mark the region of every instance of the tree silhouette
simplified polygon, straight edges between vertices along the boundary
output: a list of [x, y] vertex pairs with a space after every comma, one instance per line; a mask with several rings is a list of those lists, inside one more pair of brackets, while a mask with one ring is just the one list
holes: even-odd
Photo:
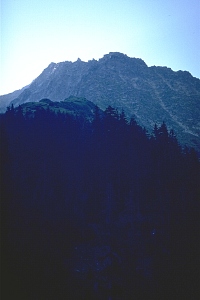
[[[89, 122], [81, 117], [54, 112], [49, 109], [45, 110], [38, 106], [35, 112], [27, 113], [22, 106], [17, 108], [11, 107], [0, 117], [1, 137], [1, 167], [2, 175], [1, 182], [2, 190], [1, 205], [2, 211], [1, 226], [2, 230], [4, 287], [9, 284], [9, 298], [20, 295], [22, 299], [62, 299], [67, 297], [72, 299], [75, 292], [79, 297], [96, 296], [94, 287], [112, 296], [112, 286], [120, 282], [121, 299], [131, 299], [133, 293], [142, 295], [145, 289], [148, 297], [162, 297], [164, 290], [169, 298], [175, 298], [188, 291], [192, 293], [197, 290], [198, 271], [196, 266], [198, 261], [199, 191], [200, 168], [197, 154], [194, 149], [185, 148], [183, 152], [172, 129], [169, 133], [164, 121], [160, 126], [155, 125], [151, 139], [132, 117], [129, 123], [123, 110], [120, 114], [110, 106], [103, 112], [96, 106], [93, 121]], [[118, 268], [114, 266], [111, 256], [117, 258]], [[188, 271], [192, 280], [191, 284], [187, 281]], [[81, 290], [76, 293], [78, 284]], [[22, 282], [18, 288], [18, 279]], [[8, 292], [5, 287], [4, 294]]]

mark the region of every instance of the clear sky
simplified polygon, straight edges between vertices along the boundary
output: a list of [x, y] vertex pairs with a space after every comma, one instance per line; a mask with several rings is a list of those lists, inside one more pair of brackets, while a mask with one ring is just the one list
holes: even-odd
[[35, 78], [52, 62], [58, 62], [67, 60], [74, 61], [78, 58], [87, 61], [94, 58], [99, 59], [105, 54], [116, 51], [121, 52], [129, 56], [143, 59], [149, 65], [164, 66], [171, 67], [174, 71], [181, 70], [187, 70], [194, 76], [200, 78], [200, 0], [96, 0], [0, 0], [1, 6], [1, 25], [0, 80], [0, 94], [11, 92], [28, 84]]

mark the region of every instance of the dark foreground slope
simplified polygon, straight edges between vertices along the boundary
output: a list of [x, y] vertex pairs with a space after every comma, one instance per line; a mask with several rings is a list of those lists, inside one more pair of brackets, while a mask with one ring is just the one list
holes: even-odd
[[196, 147], [200, 152], [200, 80], [194, 77], [188, 72], [179, 71], [174, 73], [170, 68], [162, 67], [149, 67], [140, 59], [132, 58], [120, 53], [109, 53], [98, 61], [94, 60], [84, 62], [79, 59], [75, 63], [70, 62], [52, 63], [44, 70], [40, 76], [35, 79], [29, 87], [16, 97], [11, 100], [14, 105], [18, 105], [27, 102], [38, 101], [43, 98], [48, 98], [54, 101], [62, 101], [71, 95], [84, 97], [98, 105], [101, 109], [105, 109], [109, 105], [113, 106], [119, 109], [123, 108], [129, 118], [134, 115], [140, 125], [151, 131], [155, 123], [161, 124], [164, 120], [169, 127], [174, 129], [181, 143]]
[[149, 139], [133, 118], [129, 124], [124, 114], [118, 115], [115, 109], [108, 107], [104, 114], [100, 114], [98, 108], [95, 109], [92, 123], [71, 114], [54, 113], [49, 109], [38, 108], [31, 114], [24, 114], [21, 108], [8, 110], [1, 118], [1, 193], [1, 229], [2, 261], [1, 265], [2, 299], [42, 300], [47, 299], [95, 299], [116, 300], [131, 299], [195, 299], [199, 286], [199, 245], [198, 241], [199, 225], [199, 163], [194, 150], [188, 149], [182, 152], [172, 132], [168, 132], [165, 123], [155, 129], [153, 136]]

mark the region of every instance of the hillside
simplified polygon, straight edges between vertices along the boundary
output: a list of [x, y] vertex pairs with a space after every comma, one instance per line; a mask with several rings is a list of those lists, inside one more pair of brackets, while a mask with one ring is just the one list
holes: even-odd
[[[142, 299], [166, 299], [194, 299], [199, 289], [199, 270], [196, 265], [199, 258], [199, 195], [200, 165], [194, 149], [181, 150], [174, 136], [168, 132], [164, 123], [154, 131], [154, 135], [150, 139], [141, 127], [133, 120], [129, 124], [124, 114], [118, 115], [114, 108], [108, 107], [101, 118], [96, 107], [93, 122], [89, 122], [72, 111], [81, 112], [79, 106], [91, 109], [90, 102], [83, 99], [73, 99], [58, 103], [45, 99], [38, 103], [26, 103], [15, 109], [8, 109], [6, 113], [0, 116], [1, 186], [1, 257], [2, 299], [42, 300], [113, 299], [123, 300]], [[58, 113], [62, 106], [66, 114]]]
[[21, 105], [24, 114], [31, 116], [33, 116], [36, 111], [41, 110], [49, 110], [55, 113], [61, 112], [59, 113], [69, 114], [76, 117], [83, 117], [87, 119], [88, 120], [92, 120], [94, 115], [95, 107], [94, 103], [85, 99], [86, 98], [80, 98], [72, 96], [69, 97], [63, 101], [58, 102], [54, 102], [49, 99], [42, 99], [38, 102], [28, 102]]

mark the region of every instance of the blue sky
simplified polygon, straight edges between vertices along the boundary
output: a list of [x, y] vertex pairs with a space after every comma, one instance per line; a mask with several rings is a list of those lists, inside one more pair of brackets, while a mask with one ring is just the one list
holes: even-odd
[[0, 78], [0, 94], [11, 92], [28, 84], [42, 72], [51, 62], [74, 61], [80, 58], [85, 61], [101, 58], [104, 54], [115, 51], [124, 53], [131, 57], [142, 58], [148, 65], [164, 66], [171, 67], [174, 71], [181, 70], [187, 70], [194, 76], [200, 78], [200, 0], [137, 0], [49, 0], [1, 0], [1, 19]]

